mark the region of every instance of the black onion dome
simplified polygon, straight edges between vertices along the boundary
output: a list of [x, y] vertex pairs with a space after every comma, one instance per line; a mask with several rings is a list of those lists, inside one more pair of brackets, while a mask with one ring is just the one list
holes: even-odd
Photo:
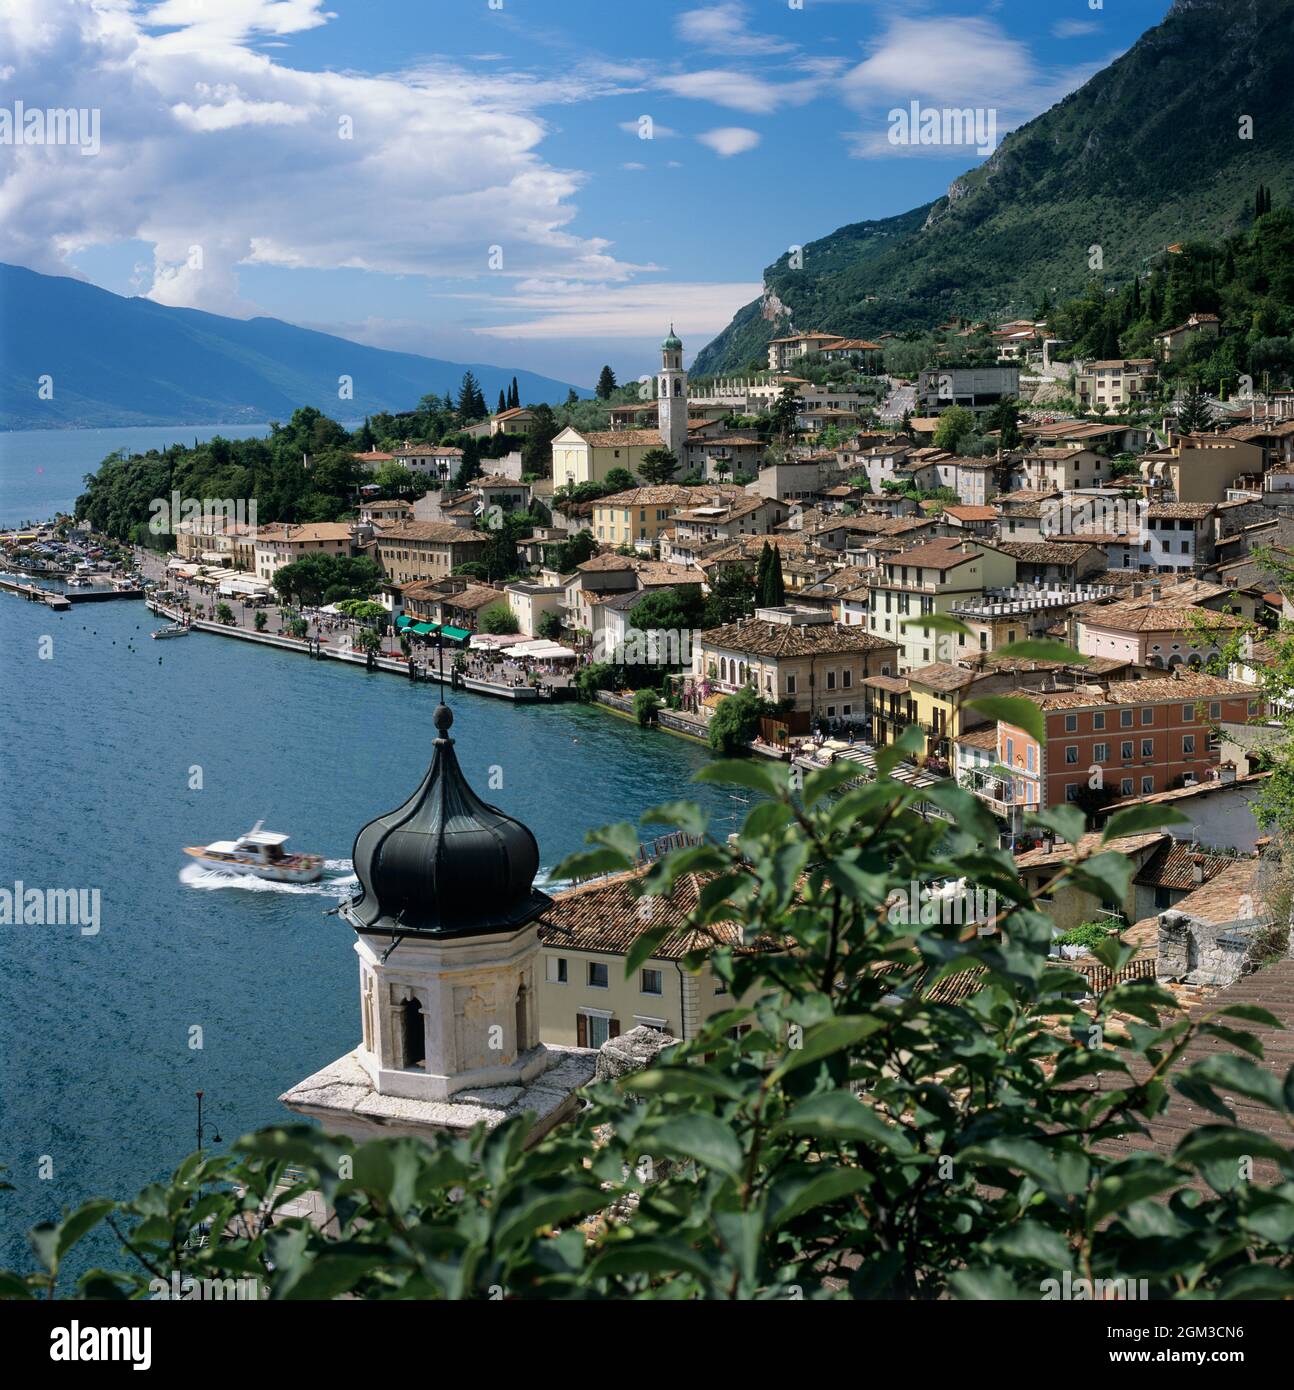
[[435, 710], [434, 721], [438, 731], [432, 763], [417, 790], [404, 805], [371, 821], [358, 833], [353, 850], [354, 867], [363, 891], [347, 905], [347, 915], [357, 930], [396, 935], [455, 936], [516, 929], [550, 906], [552, 899], [532, 886], [539, 867], [539, 847], [530, 829], [478, 798], [465, 781], [448, 734], [453, 714], [443, 703]]

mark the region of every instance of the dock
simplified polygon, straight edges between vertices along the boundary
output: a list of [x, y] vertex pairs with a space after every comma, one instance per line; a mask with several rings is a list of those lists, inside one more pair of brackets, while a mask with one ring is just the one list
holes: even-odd
[[65, 611], [70, 609], [72, 605], [69, 597], [33, 584], [25, 584], [20, 581], [0, 576], [0, 589], [14, 593], [33, 602], [42, 602], [55, 611]]

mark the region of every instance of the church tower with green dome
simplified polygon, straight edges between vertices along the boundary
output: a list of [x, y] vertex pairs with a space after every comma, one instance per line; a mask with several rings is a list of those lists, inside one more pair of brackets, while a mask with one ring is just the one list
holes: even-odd
[[687, 445], [688, 417], [687, 374], [683, 367], [683, 345], [671, 324], [669, 333], [662, 344], [662, 367], [658, 377], [658, 409], [659, 431], [663, 447], [670, 449], [679, 460], [680, 474], [688, 472]]

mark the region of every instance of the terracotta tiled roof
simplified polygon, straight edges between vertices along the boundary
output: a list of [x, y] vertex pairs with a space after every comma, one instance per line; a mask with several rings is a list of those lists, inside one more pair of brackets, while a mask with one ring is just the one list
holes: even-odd
[[894, 643], [866, 632], [860, 625], [844, 626], [826, 623], [798, 625], [749, 618], [702, 632], [701, 641], [706, 645], [759, 656], [775, 658], [878, 650], [894, 647]]
[[923, 685], [939, 692], [946, 693], [965, 688], [983, 677], [983, 673], [979, 673], [953, 663], [937, 662], [908, 672], [908, 679], [911, 684]]
[[[1100, 833], [1094, 832], [1084, 834], [1077, 847], [1077, 853], [1090, 854], [1107, 850], [1130, 855], [1155, 847], [1160, 841], [1168, 838], [1166, 832], [1157, 832], [1121, 837], [1102, 845]], [[1059, 866], [1075, 858], [1076, 848], [1064, 841], [1058, 839], [1050, 850], [1044, 846], [1016, 856], [1016, 867], [1020, 869]]]
[[[1137, 872], [1135, 880], [1139, 885], [1177, 890], [1190, 890], [1210, 881], [1235, 861], [1231, 858], [1200, 851], [1186, 841], [1170, 841], [1159, 847]], [[1199, 880], [1195, 875], [1197, 870], [1203, 875]]]
[[487, 534], [450, 523], [436, 522], [408, 522], [384, 532], [380, 539], [384, 542], [413, 541], [424, 541], [447, 544], [484, 543], [491, 539]]
[[1075, 563], [1091, 550], [1101, 548], [1090, 544], [1060, 544], [1048, 542], [1023, 542], [999, 541], [990, 543], [994, 549], [1025, 563], [1066, 565]]
[[1130, 603], [1119, 602], [1103, 604], [1085, 605], [1082, 620], [1086, 625], [1111, 628], [1126, 632], [1183, 632], [1193, 629], [1199, 621], [1215, 628], [1231, 629], [1245, 627], [1244, 621], [1235, 615], [1224, 612], [1202, 609], [1197, 606], [1173, 606], [1167, 603], [1151, 605], [1134, 601]]
[[657, 505], [679, 506], [689, 502], [695, 495], [695, 489], [673, 484], [640, 487], [613, 494], [593, 501], [594, 510], [600, 507], [612, 507], [621, 508]]
[[[714, 944], [707, 931], [713, 931], [723, 945], [741, 946], [741, 927], [732, 923], [714, 924], [705, 932], [688, 927], [688, 919], [698, 906], [701, 881], [694, 873], [681, 876], [668, 896], [638, 897], [631, 891], [639, 875], [633, 872], [587, 883], [555, 894], [553, 906], [543, 916], [539, 936], [548, 947], [624, 955], [644, 931], [668, 924], [675, 929], [653, 950], [653, 959], [679, 959], [691, 952]], [[646, 916], [642, 911], [644, 902], [652, 909]]]

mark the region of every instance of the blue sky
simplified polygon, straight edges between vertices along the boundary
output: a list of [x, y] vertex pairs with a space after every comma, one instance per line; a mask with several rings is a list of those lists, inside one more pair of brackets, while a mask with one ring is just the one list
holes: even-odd
[[0, 223], [6, 259], [172, 304], [243, 316], [264, 313], [387, 347], [523, 367], [589, 385], [604, 360], [628, 377], [654, 366], [654, 348], [672, 318], [692, 355], [757, 291], [762, 269], [790, 245], [806, 243], [845, 223], [901, 212], [936, 197], [980, 156], [971, 148], [893, 146], [887, 113], [912, 103], [995, 111], [998, 137], [1074, 89], [1165, 16], [1170, 0], [914, 0], [903, 6], [869, 0], [660, 0], [650, 4], [566, 0], [81, 0], [0, 0], [0, 70], [8, 102], [101, 110], [101, 150], [91, 158], [64, 147], [4, 147]]

